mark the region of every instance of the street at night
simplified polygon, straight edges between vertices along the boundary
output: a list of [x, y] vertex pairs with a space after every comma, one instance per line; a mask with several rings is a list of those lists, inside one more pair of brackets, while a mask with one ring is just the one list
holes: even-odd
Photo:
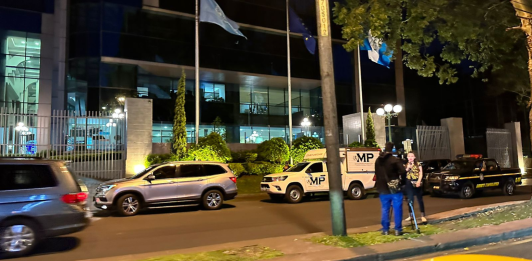
[[[25, 261], [53, 260], [57, 261], [80, 260], [137, 254], [212, 245], [245, 240], [320, 232], [331, 232], [329, 202], [326, 198], [294, 205], [288, 204], [271, 203], [266, 195], [255, 195], [242, 197], [230, 202], [220, 211], [205, 211], [194, 208], [151, 210], [134, 217], [97, 216], [93, 220], [91, 226], [82, 232], [68, 236], [46, 240], [33, 256], [17, 259]], [[464, 200], [455, 197], [433, 198], [425, 195], [425, 203], [428, 215], [460, 208], [521, 200], [529, 200], [531, 196], [530, 187], [520, 187], [516, 196], [502, 196], [499, 191], [487, 192], [485, 196]], [[380, 208], [379, 199], [371, 195], [367, 199], [358, 201], [345, 200], [345, 205], [348, 228], [354, 228], [380, 224]]]

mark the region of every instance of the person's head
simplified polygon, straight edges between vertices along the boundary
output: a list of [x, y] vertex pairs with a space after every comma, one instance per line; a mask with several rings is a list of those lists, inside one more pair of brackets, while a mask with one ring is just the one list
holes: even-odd
[[411, 163], [417, 164], [416, 155], [415, 156], [414, 152], [410, 152], [407, 154], [408, 162]]
[[394, 143], [392, 142], [387, 142], [385, 145], [385, 152], [390, 153], [392, 152], [394, 147]]

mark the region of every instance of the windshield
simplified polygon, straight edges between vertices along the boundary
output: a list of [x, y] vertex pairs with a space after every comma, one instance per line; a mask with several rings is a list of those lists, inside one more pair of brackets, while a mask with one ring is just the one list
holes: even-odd
[[128, 178], [131, 179], [137, 179], [143, 176], [151, 171], [155, 168], [159, 166], [160, 165], [152, 165], [141, 172], [132, 177]]
[[304, 170], [310, 163], [309, 162], [305, 162], [303, 163], [299, 163], [296, 165], [287, 170], [286, 172], [300, 172]]
[[473, 170], [475, 163], [474, 161], [452, 161], [443, 168], [442, 170]]

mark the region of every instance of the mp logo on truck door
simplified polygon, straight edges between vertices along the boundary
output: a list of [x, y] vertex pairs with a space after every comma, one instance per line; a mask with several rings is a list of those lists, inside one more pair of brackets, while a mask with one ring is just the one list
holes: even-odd
[[321, 186], [321, 185], [325, 180], [325, 176], [315, 177], [310, 176], [308, 180], [309, 181], [307, 181], [310, 186]]

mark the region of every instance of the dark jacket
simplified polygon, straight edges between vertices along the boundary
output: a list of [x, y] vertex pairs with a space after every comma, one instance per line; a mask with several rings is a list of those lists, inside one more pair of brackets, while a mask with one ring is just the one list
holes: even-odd
[[[378, 158], [375, 163], [376, 185], [377, 189], [380, 194], [391, 194], [387, 184], [388, 180], [401, 179], [401, 183], [404, 183], [406, 176], [406, 171], [401, 161], [395, 157], [390, 153], [382, 153]], [[389, 176], [387, 180], [385, 175]]]

